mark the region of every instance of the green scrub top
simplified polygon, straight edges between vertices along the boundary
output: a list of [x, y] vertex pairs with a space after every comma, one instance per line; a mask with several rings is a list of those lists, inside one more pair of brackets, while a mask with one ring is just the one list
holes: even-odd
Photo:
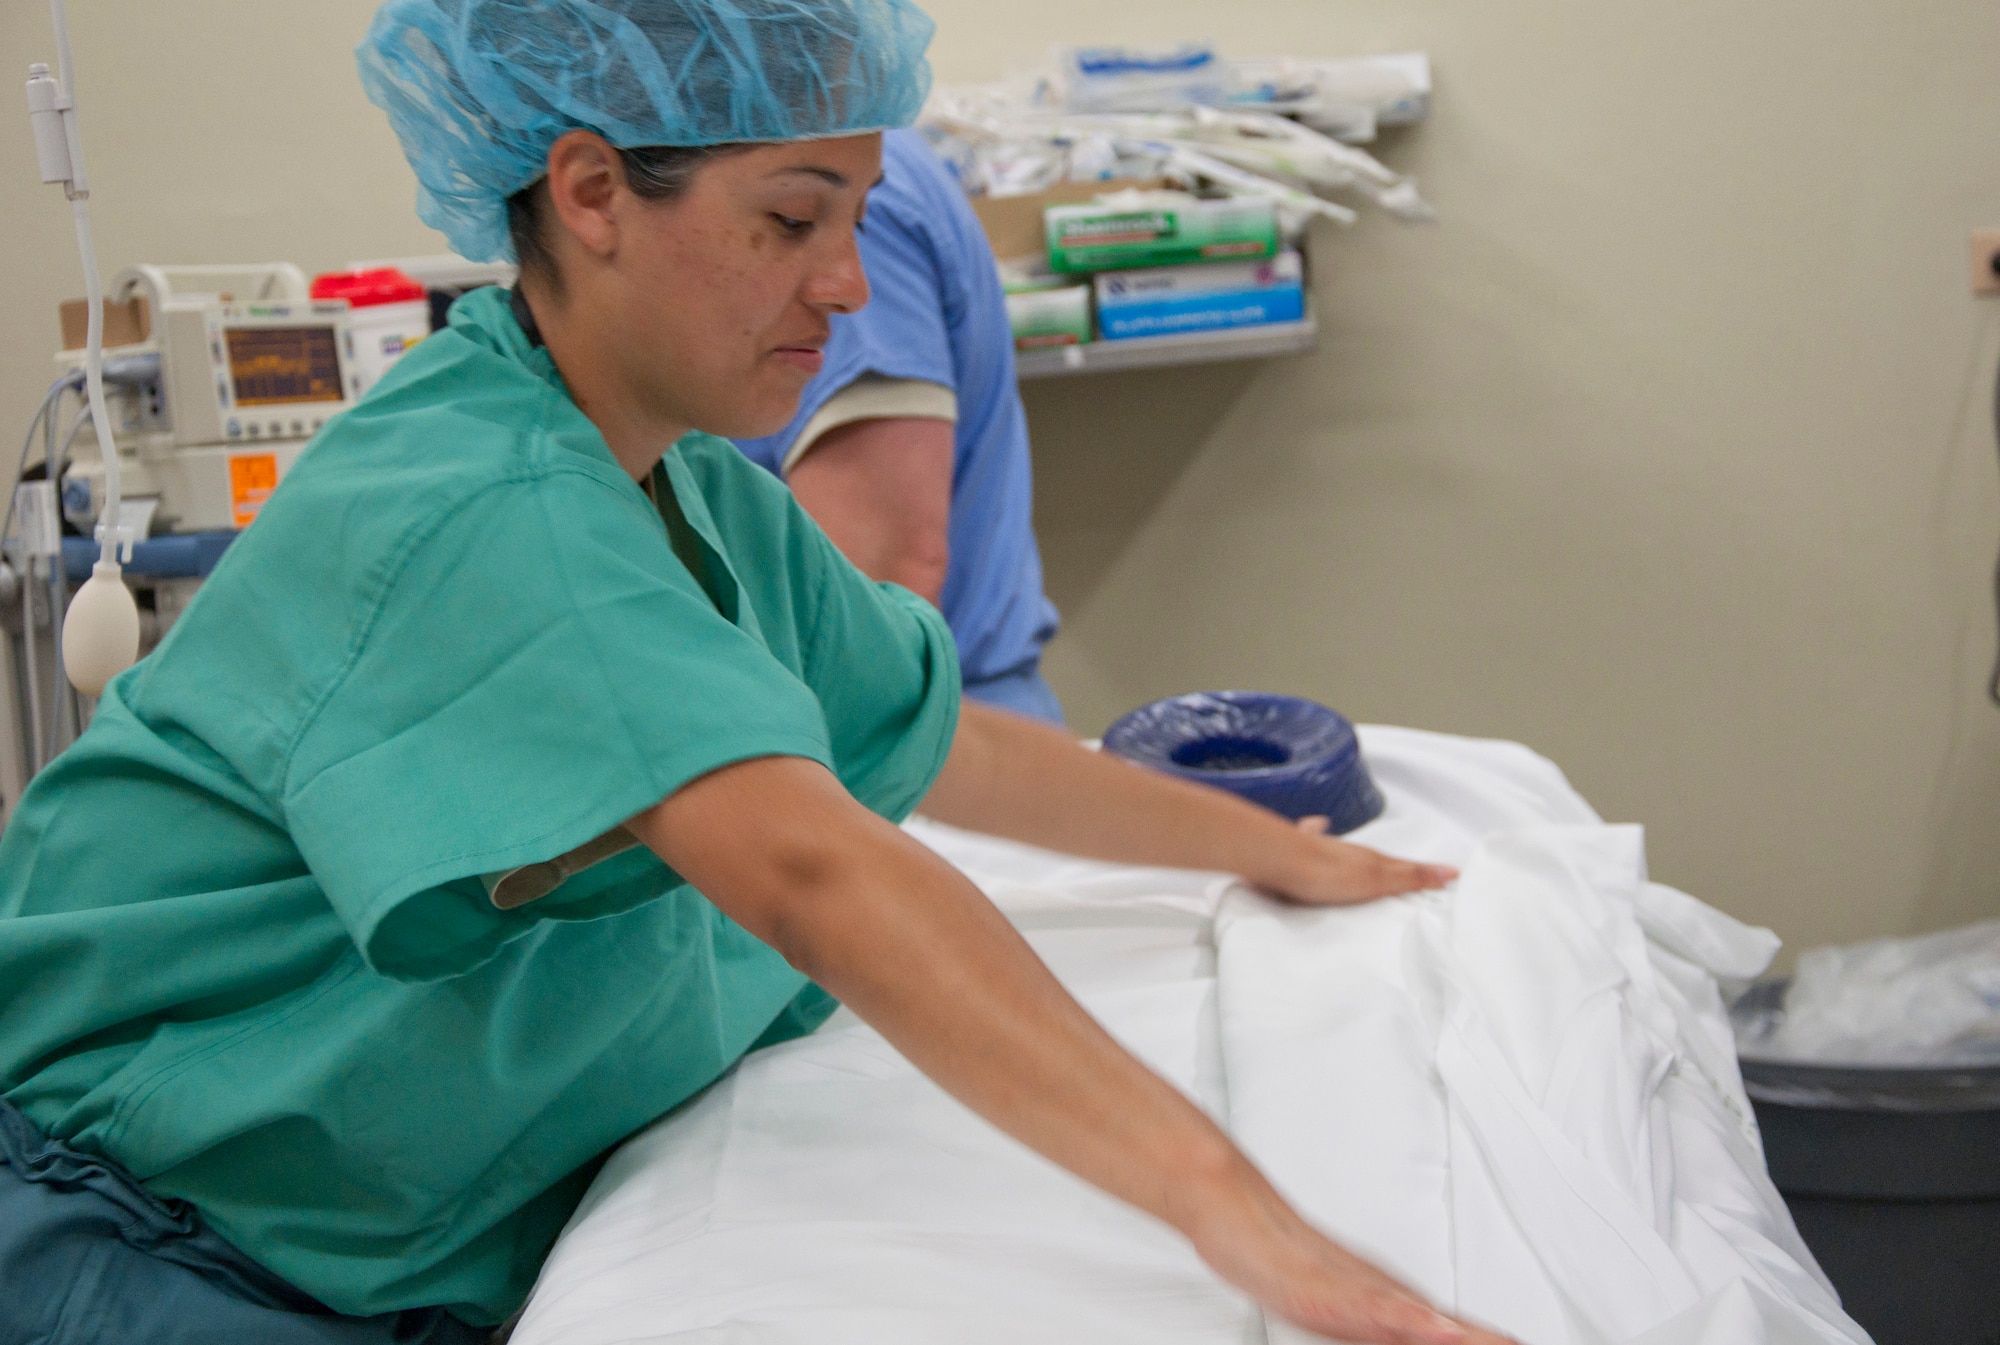
[[653, 486], [672, 495], [700, 574], [678, 557], [661, 511], [621, 468], [496, 289], [477, 292], [309, 449], [154, 654], [111, 684], [87, 733], [27, 790], [0, 844], [0, 1091], [52, 1136], [118, 1161], [158, 1195], [190, 1201], [220, 1235], [343, 1314], [438, 1304], [479, 1325], [514, 1312], [607, 1149], [708, 1085], [752, 1046], [811, 1029], [832, 1002], [642, 847], [591, 864], [530, 905], [502, 910], [490, 894], [496, 875], [561, 860], [708, 771], [749, 758], [788, 754], [825, 763], [864, 805], [893, 820], [915, 808], [943, 763], [956, 725], [959, 678], [949, 629], [928, 604], [856, 572], [778, 483], [721, 439], [691, 434], [670, 451]]

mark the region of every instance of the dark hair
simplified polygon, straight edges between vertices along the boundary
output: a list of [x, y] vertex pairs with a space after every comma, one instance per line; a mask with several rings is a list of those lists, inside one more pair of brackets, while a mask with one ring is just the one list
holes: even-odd
[[[739, 145], [720, 145], [703, 147], [653, 146], [618, 149], [628, 185], [641, 199], [658, 202], [672, 201], [684, 193], [699, 169], [710, 159], [748, 147]], [[546, 236], [545, 204], [548, 184], [545, 176], [507, 199], [507, 214], [511, 239], [522, 274], [532, 274], [559, 292], [561, 287], [560, 276]]]

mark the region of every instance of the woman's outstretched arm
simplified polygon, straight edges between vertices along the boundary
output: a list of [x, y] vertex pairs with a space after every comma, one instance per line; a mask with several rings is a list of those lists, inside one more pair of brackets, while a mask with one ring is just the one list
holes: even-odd
[[1225, 792], [1180, 781], [1086, 748], [1066, 733], [1038, 722], [967, 701], [946, 766], [922, 806], [925, 814], [948, 823], [1089, 858], [1115, 862], [1215, 870], [1234, 874], [1291, 899], [1314, 904], [1343, 904], [1441, 886], [1457, 876], [1449, 867], [1406, 862], [1324, 835], [1322, 827], [1300, 827]]
[[1059, 985], [1013, 928], [961, 873], [851, 798], [832, 774], [814, 762], [779, 756], [732, 765], [697, 780], [627, 825], [727, 914], [872, 1024], [916, 1066], [986, 1120], [1093, 1184], [1179, 1229], [1220, 1275], [1287, 1320], [1335, 1339], [1400, 1345], [1500, 1345], [1497, 1338], [1442, 1318], [1411, 1291], [1316, 1232], [1292, 1211], [1223, 1133], [1183, 1096], [1117, 1045]]

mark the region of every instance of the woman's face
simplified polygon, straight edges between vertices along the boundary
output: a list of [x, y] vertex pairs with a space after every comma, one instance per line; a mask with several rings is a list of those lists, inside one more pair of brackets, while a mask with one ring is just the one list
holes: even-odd
[[615, 269], [620, 282], [605, 296], [615, 307], [623, 380], [662, 421], [732, 437], [757, 437], [779, 431], [793, 418], [803, 389], [820, 367], [833, 313], [851, 313], [866, 304], [869, 292], [855, 243], [869, 191], [881, 174], [881, 136], [874, 134], [756, 147], [718, 156], [698, 169], [682, 194], [668, 202], [649, 202], [622, 191]]

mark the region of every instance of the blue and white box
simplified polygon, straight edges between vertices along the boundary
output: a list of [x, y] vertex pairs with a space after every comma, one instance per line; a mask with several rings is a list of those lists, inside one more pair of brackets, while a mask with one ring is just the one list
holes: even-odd
[[1214, 331], [1303, 320], [1304, 314], [1304, 271], [1298, 252], [1286, 251], [1261, 261], [1217, 263], [1101, 273], [1095, 281], [1100, 337], [1113, 340]]

